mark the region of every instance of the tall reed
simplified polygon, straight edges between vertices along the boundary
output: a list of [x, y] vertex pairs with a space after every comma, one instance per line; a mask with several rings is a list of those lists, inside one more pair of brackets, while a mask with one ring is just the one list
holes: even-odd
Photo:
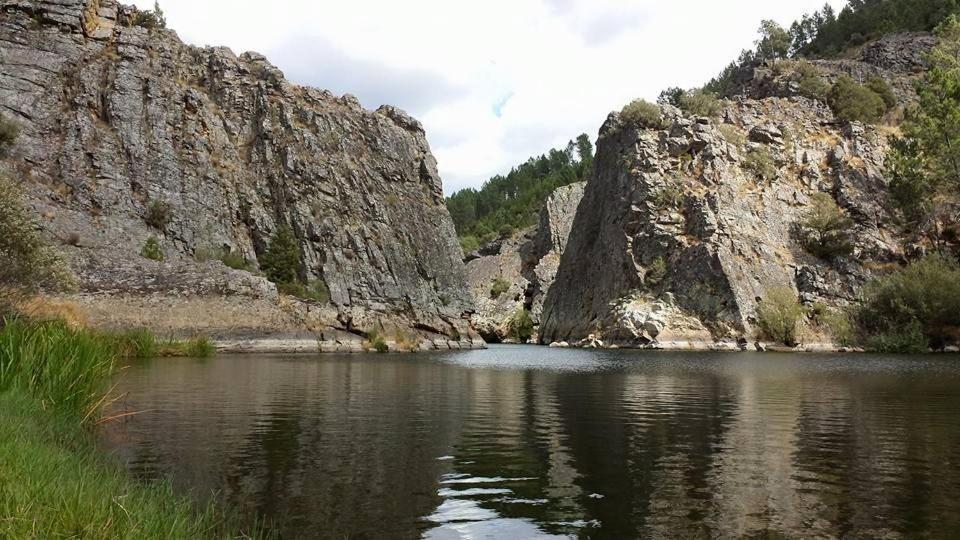
[[102, 401], [109, 378], [113, 372], [120, 348], [118, 343], [86, 330], [72, 328], [60, 321], [40, 322], [28, 322], [15, 319], [6, 321], [0, 333], [0, 391], [18, 389], [26, 391], [38, 399], [45, 408], [52, 408], [77, 413], [89, 414]]

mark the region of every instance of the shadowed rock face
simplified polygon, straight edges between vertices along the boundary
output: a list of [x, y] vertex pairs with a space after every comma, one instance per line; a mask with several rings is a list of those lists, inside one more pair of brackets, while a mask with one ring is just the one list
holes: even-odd
[[[871, 263], [895, 261], [903, 255], [891, 230], [882, 165], [888, 142], [884, 130], [859, 125], [837, 126], [827, 106], [802, 97], [731, 101], [721, 120], [686, 116], [673, 107], [664, 106], [665, 130], [640, 130], [613, 113], [601, 130], [593, 176], [587, 184], [555, 281], [546, 296], [540, 333], [541, 342], [578, 341], [591, 335], [610, 344], [645, 345], [657, 341], [706, 341], [752, 334], [757, 306], [773, 287], [791, 287], [806, 303], [845, 304], [871, 275]], [[798, 241], [798, 228], [810, 208], [814, 194], [829, 192], [854, 222], [855, 253], [847, 260], [823, 261], [805, 252]], [[768, 156], [776, 173], [764, 180], [752, 164], [760, 154]]]
[[[200, 48], [184, 45], [172, 31], [132, 26], [135, 10], [108, 0], [0, 0], [0, 109], [23, 127], [11, 161], [32, 205], [42, 214], [44, 229], [83, 248], [83, 292], [96, 293], [104, 288], [93, 253], [104, 249], [102, 275], [137, 272], [141, 247], [149, 235], [157, 235], [168, 258], [189, 260], [200, 249], [227, 249], [256, 262], [282, 223], [293, 229], [302, 257], [301, 279], [325, 281], [337, 314], [332, 323], [347, 327], [374, 314], [400, 318], [414, 325], [452, 334], [472, 305], [452, 221], [444, 205], [440, 178], [420, 123], [392, 106], [367, 112], [353, 96], [336, 97], [327, 92], [293, 85], [261, 55], [249, 52], [237, 57], [227, 48]], [[154, 202], [169, 207], [169, 221], [159, 231], [144, 220]], [[120, 253], [124, 264], [110, 266]]]

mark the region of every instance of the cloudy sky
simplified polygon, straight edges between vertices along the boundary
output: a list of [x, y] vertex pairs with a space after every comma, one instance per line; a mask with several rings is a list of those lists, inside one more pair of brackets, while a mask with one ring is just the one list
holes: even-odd
[[[328, 89], [337, 94], [353, 93], [370, 109], [389, 102], [421, 118], [439, 164], [447, 194], [464, 187], [478, 187], [488, 178], [585, 132], [594, 137], [607, 114], [638, 96], [653, 100], [665, 86], [698, 87], [753, 43], [760, 20], [769, 18], [785, 24], [822, 6], [825, 0], [492, 0], [467, 2], [460, 0], [161, 0], [169, 25], [185, 40], [196, 45], [227, 45], [239, 53], [250, 49], [265, 54], [296, 83]], [[154, 0], [134, 0], [140, 7], [151, 8]], [[829, 0], [838, 9], [845, 0]]]

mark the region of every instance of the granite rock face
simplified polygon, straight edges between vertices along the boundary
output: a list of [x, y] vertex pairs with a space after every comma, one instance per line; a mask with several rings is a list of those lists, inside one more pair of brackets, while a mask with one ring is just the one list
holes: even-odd
[[[611, 114], [600, 133], [593, 174], [580, 204], [555, 282], [548, 292], [543, 310], [540, 339], [542, 343], [602, 340], [606, 345], [653, 346], [663, 342], [726, 340], [741, 343], [755, 331], [757, 306], [772, 288], [791, 287], [806, 302], [838, 306], [849, 302], [871, 274], [871, 266], [899, 260], [903, 255], [892, 226], [882, 170], [888, 144], [885, 130], [856, 124], [838, 125], [826, 105], [799, 96], [730, 100], [721, 119], [689, 117], [672, 107], [664, 106], [665, 130], [648, 130], [626, 123], [617, 113]], [[815, 258], [800, 246], [798, 231], [816, 193], [829, 193], [854, 223], [855, 252], [852, 257], [831, 262]], [[768, 156], [777, 172], [770, 180], [757, 173], [757, 156]]]
[[[472, 303], [454, 228], [444, 204], [440, 177], [420, 123], [396, 108], [385, 106], [375, 111], [364, 110], [355, 98], [290, 84], [278, 69], [256, 52], [237, 56], [226, 48], [199, 48], [183, 44], [173, 31], [134, 26], [136, 10], [109, 0], [0, 0], [0, 108], [23, 128], [7, 169], [23, 181], [28, 200], [42, 216], [44, 229], [83, 251], [82, 286], [86, 293], [139, 294], [145, 285], [114, 278], [140, 263], [140, 250], [148, 236], [157, 236], [168, 259], [188, 268], [198, 250], [220, 249], [242, 255], [257, 265], [278, 228], [287, 224], [295, 233], [302, 260], [300, 279], [326, 283], [335, 315], [329, 324], [351, 330], [379, 317], [437, 334], [467, 336]], [[168, 292], [179, 294], [277, 294], [270, 284], [249, 274], [239, 293], [223, 279], [217, 286], [181, 279]], [[151, 207], [166, 207], [168, 218], [159, 225], [148, 225]]]
[[[528, 310], [535, 326], [539, 325], [545, 298], [554, 280], [586, 183], [581, 182], [559, 188], [552, 193], [541, 210], [537, 225], [510, 238], [497, 241], [481, 249], [467, 264], [468, 281], [477, 310], [473, 318], [474, 324], [485, 340], [497, 342], [509, 340], [510, 320], [522, 309]], [[494, 286], [499, 282], [508, 289], [501, 291]]]

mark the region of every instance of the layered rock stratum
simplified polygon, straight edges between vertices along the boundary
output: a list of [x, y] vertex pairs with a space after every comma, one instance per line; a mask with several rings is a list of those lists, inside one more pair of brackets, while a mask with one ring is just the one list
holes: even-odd
[[[729, 97], [719, 118], [696, 117], [665, 105], [663, 129], [644, 129], [613, 112], [600, 131], [596, 160], [555, 279], [544, 303], [539, 341], [624, 346], [743, 346], [757, 334], [757, 307], [774, 288], [789, 287], [808, 305], [842, 306], [852, 302], [877, 269], [903, 261], [906, 240], [899, 237], [884, 175], [884, 162], [895, 128], [840, 122], [823, 102], [800, 96], [797, 86], [783, 71], [785, 64], [753, 66], [740, 82], [741, 92]], [[858, 59], [815, 62], [827, 81], [841, 74], [884, 77], [903, 104], [911, 98], [913, 81], [923, 69], [923, 54], [934, 42], [928, 35], [895, 35], [863, 48]], [[803, 249], [800, 229], [816, 194], [828, 193], [852, 221], [853, 255], [832, 260], [819, 259]], [[772, 175], [757, 174], [758, 156], [768, 156], [774, 171]]]
[[[80, 278], [80, 294], [72, 297], [96, 323], [124, 324], [127, 310], [174, 332], [199, 328], [214, 334], [328, 332], [333, 346], [374, 329], [415, 333], [426, 346], [470, 346], [474, 337], [467, 321], [472, 305], [453, 225], [444, 204], [440, 177], [420, 123], [395, 107], [365, 110], [356, 98], [291, 84], [263, 55], [185, 45], [172, 30], [137, 26], [137, 10], [109, 0], [0, 0], [0, 110], [21, 126], [21, 136], [4, 168], [21, 183], [47, 234], [63, 241]], [[263, 256], [274, 233], [285, 224], [293, 230], [303, 263], [297, 270], [302, 281], [323, 282], [330, 293], [330, 303], [311, 303], [279, 297], [273, 285], [257, 275], [195, 260], [200, 251], [229, 251], [255, 262]], [[139, 255], [148, 237], [157, 236], [167, 261], [150, 261]], [[170, 219], [158, 226], [148, 224], [151, 206], [166, 207]], [[157, 309], [156, 319], [143, 315]]]

